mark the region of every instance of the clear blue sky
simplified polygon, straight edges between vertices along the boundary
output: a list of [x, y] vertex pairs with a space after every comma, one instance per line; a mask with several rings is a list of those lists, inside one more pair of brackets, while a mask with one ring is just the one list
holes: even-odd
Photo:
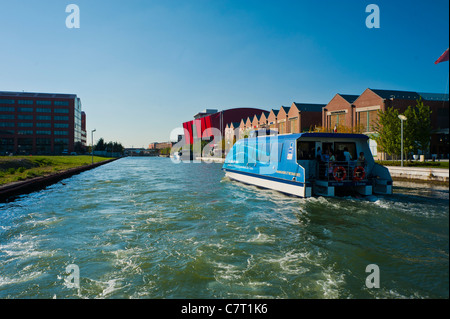
[[[205, 108], [224, 109], [238, 107], [278, 108], [293, 102], [327, 103], [336, 93], [359, 94], [368, 88], [407, 90], [448, 94], [448, 61], [435, 66], [434, 62], [449, 46], [449, 1], [377, 0], [266, 1], [262, 0], [161, 0], [97, 1], [87, 0], [22, 0], [8, 1], [0, 0], [0, 90], [65, 93], [75, 93], [80, 97], [87, 115], [87, 130], [97, 129], [95, 137], [120, 142], [127, 147], [146, 147], [151, 142], [168, 140], [170, 132]], [[81, 29], [67, 29], [65, 7], [72, 2], [80, 7]], [[366, 28], [366, 6], [373, 3], [380, 7], [380, 29]]]

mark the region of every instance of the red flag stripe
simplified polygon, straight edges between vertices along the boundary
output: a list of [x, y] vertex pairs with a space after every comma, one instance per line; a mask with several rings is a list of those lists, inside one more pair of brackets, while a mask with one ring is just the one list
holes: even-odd
[[449, 61], [449, 49], [448, 49], [435, 61], [435, 64], [441, 63], [439, 62]]

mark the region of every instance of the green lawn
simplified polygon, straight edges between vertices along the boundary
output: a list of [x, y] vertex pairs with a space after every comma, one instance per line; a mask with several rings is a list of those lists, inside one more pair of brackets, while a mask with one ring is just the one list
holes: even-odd
[[[92, 157], [88, 155], [81, 155], [79, 156], [4, 156], [0, 156], [0, 186], [13, 182], [24, 180], [39, 176], [43, 176], [73, 168], [87, 165], [92, 163]], [[101, 162], [111, 158], [99, 157], [94, 156], [94, 163]]]
[[[412, 167], [433, 168], [440, 168], [449, 169], [449, 162], [447, 161], [434, 161], [436, 162], [430, 161], [423, 162], [417, 161], [404, 161], [404, 166], [407, 167]], [[389, 161], [375, 161], [379, 164], [386, 166], [401, 166], [401, 161], [391, 161], [387, 160]]]

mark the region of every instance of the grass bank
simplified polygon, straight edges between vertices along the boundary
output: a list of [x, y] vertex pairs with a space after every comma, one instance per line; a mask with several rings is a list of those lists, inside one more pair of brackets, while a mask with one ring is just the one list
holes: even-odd
[[[92, 157], [88, 155], [82, 155], [78, 156], [0, 156], [0, 186], [41, 176], [45, 176], [64, 171], [69, 169], [88, 165], [92, 163]], [[100, 157], [94, 156], [94, 163], [100, 162], [111, 159], [111, 158]]]
[[[404, 161], [404, 167], [408, 167], [429, 168], [438, 168], [449, 169], [449, 162], [447, 161], [434, 161], [436, 162], [429, 161], [425, 162], [415, 161]], [[389, 161], [376, 161], [376, 163], [386, 166], [401, 166], [401, 161], [391, 161], [387, 160]]]

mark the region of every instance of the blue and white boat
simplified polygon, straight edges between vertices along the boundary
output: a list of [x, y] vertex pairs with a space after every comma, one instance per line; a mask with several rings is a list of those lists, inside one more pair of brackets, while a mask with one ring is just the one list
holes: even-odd
[[298, 134], [272, 135], [245, 138], [237, 141], [226, 157], [223, 167], [226, 176], [233, 180], [301, 197], [310, 197], [314, 195], [325, 196], [335, 196], [336, 192], [352, 194], [356, 192], [362, 195], [381, 194], [392, 194], [392, 179], [387, 168], [375, 162], [368, 145], [368, 136], [361, 134], [323, 133], [302, 133]]

